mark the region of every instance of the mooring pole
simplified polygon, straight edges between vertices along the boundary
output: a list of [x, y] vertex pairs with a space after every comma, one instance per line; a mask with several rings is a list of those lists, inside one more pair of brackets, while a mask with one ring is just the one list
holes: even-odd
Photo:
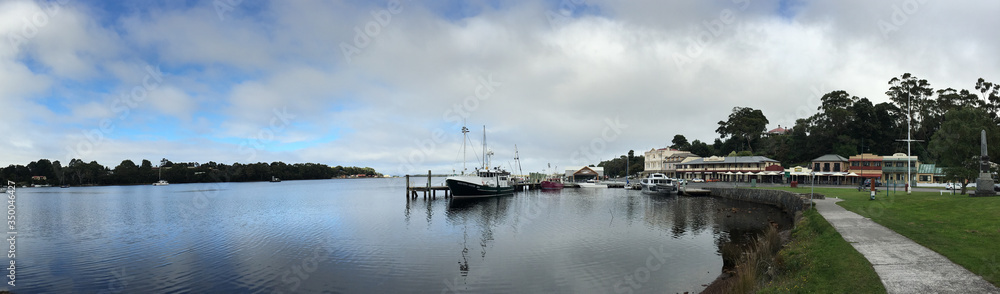
[[410, 183], [410, 175], [405, 175], [406, 183], [406, 189], [405, 193], [408, 200], [410, 197], [410, 190], [411, 192]]

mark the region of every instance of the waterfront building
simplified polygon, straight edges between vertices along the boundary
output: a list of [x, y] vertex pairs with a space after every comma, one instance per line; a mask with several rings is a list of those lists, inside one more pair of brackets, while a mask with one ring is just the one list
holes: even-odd
[[[864, 153], [849, 157], [850, 168], [847, 170], [851, 173], [857, 174], [859, 182], [869, 179], [882, 179], [882, 163], [884, 157], [868, 153]], [[858, 184], [858, 182], [852, 179], [852, 184]]]
[[812, 160], [812, 170], [819, 172], [830, 173], [832, 172], [837, 173], [847, 171], [849, 160], [839, 155], [833, 154], [828, 154], [819, 157]]
[[713, 156], [705, 158], [699, 158], [677, 164], [676, 172], [679, 178], [690, 179], [699, 178], [709, 180], [732, 181], [748, 181], [752, 179], [771, 182], [776, 181], [780, 181], [780, 172], [784, 170], [780, 165], [778, 161], [762, 156], [743, 156], [723, 157]]
[[599, 167], [583, 166], [581, 167], [567, 167], [565, 170], [564, 176], [574, 182], [583, 181], [594, 179], [603, 179], [604, 175], [604, 167]]
[[817, 177], [816, 179], [818, 184], [832, 184], [834, 185], [845, 184], [856, 182], [849, 178], [849, 173], [847, 172], [849, 165], [849, 160], [839, 155], [833, 154], [827, 154], [811, 160], [811, 169], [815, 172]]
[[[890, 156], [884, 156], [882, 162], [883, 183], [889, 185], [895, 184], [899, 187], [903, 187], [907, 181], [905, 180], [909, 169], [910, 178], [910, 183], [914, 183], [914, 181], [918, 172], [919, 161], [917, 156], [908, 156], [903, 153], [896, 153]], [[906, 165], [909, 158], [909, 166]]]
[[667, 174], [666, 166], [664, 161], [668, 158], [679, 153], [689, 153], [691, 152], [677, 150], [677, 149], [668, 148], [654, 149], [644, 152], [644, 159], [645, 163], [643, 175], [644, 177], [650, 173], [662, 173]]
[[667, 177], [674, 178], [678, 178], [677, 169], [677, 165], [697, 159], [702, 158], [690, 152], [682, 151], [673, 154], [663, 160], [663, 172]]
[[811, 177], [814, 170], [808, 167], [800, 166], [796, 166], [783, 170], [789, 175], [788, 182], [794, 181], [800, 184], [810, 184], [812, 177]]
[[917, 171], [916, 183], [920, 184], [939, 183], [945, 183], [944, 177], [945, 175], [942, 167], [937, 167], [936, 164], [919, 164]]

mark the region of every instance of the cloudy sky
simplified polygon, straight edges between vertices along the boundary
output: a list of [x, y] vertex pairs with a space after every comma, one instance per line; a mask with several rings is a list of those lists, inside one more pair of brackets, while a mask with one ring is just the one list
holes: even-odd
[[906, 71], [929, 80], [934, 88], [972, 89], [978, 77], [1000, 83], [1000, 17], [1000, 1], [867, 1], [863, 0], [775, 1], [612, 1], [608, 0], [520, 1], [122, 1], [0, 1], [0, 165], [25, 164], [38, 158], [95, 160], [112, 167], [124, 159], [214, 162], [317, 162], [332, 165], [371, 166], [386, 174], [417, 173], [431, 169], [445, 173], [462, 166], [462, 123], [471, 128], [469, 162], [476, 162], [485, 124], [494, 165], [513, 165], [515, 143], [524, 169], [533, 171], [600, 162], [633, 149], [639, 152], [668, 145], [674, 134], [712, 142], [716, 126], [737, 106], [762, 109], [774, 128], [814, 113], [821, 94], [838, 89], [879, 102], [886, 101], [887, 80]]

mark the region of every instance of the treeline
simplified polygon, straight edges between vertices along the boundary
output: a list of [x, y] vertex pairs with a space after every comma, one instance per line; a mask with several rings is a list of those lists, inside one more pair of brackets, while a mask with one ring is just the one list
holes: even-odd
[[162, 179], [172, 183], [233, 182], [268, 181], [273, 176], [283, 180], [324, 179], [361, 175], [368, 177], [382, 176], [371, 167], [347, 167], [339, 166], [331, 167], [325, 164], [309, 163], [286, 164], [282, 162], [242, 164], [236, 163], [230, 165], [213, 162], [200, 164], [192, 162], [184, 163], [175, 163], [165, 159], [161, 160], [159, 167], [154, 167], [149, 160], [143, 160], [137, 165], [131, 160], [124, 160], [112, 169], [93, 161], [88, 163], [78, 159], [73, 159], [64, 167], [60, 161], [51, 161], [47, 159], [40, 159], [26, 165], [11, 165], [0, 170], [0, 179], [12, 181], [22, 185], [45, 184], [54, 186], [63, 185], [116, 185], [149, 184]]
[[626, 164], [628, 164], [628, 172], [631, 176], [644, 171], [645, 161], [644, 155], [634, 156], [634, 150], [630, 150], [627, 155], [621, 155], [620, 157], [605, 161], [600, 162], [597, 166], [604, 167], [604, 175], [611, 177], [624, 177], [626, 173]]
[[[927, 80], [907, 73], [889, 80], [886, 94], [890, 101], [876, 104], [867, 98], [854, 96], [843, 90], [829, 92], [820, 98], [819, 112], [810, 117], [798, 119], [787, 133], [767, 133], [768, 120], [761, 111], [746, 107], [735, 107], [727, 120], [718, 122], [717, 134], [721, 135], [710, 144], [696, 140], [689, 143], [683, 135], [676, 135], [670, 147], [691, 152], [700, 156], [724, 156], [735, 151], [766, 156], [779, 161], [786, 166], [802, 164], [825, 154], [837, 154], [846, 157], [863, 153], [882, 155], [907, 152], [907, 127], [913, 140], [911, 154], [918, 156], [923, 163], [937, 163], [945, 168], [949, 178], [962, 179], [974, 174], [978, 163], [981, 130], [986, 130], [989, 143], [993, 146], [1000, 141], [1000, 85], [978, 79], [973, 90], [948, 88], [935, 90]], [[1000, 156], [992, 148], [989, 155], [993, 158]]]
[[[709, 144], [698, 140], [688, 143], [684, 135], [676, 135], [670, 147], [691, 152], [701, 156], [724, 156], [732, 152], [749, 151], [756, 155], [767, 156], [786, 164], [803, 163], [825, 154], [838, 154], [845, 157], [862, 153], [889, 155], [896, 153], [906, 153], [907, 128], [907, 111], [913, 115], [910, 124], [911, 138], [922, 142], [912, 142], [912, 154], [931, 161], [939, 157], [929, 147], [934, 136], [943, 126], [949, 113], [964, 111], [973, 112], [997, 124], [1000, 111], [1000, 84], [995, 84], [979, 79], [975, 85], [975, 92], [950, 88], [936, 90], [932, 88], [929, 82], [907, 73], [889, 80], [886, 94], [891, 101], [875, 104], [867, 98], [854, 96], [842, 90], [829, 92], [820, 98], [819, 112], [813, 116], [798, 119], [786, 134], [767, 134], [768, 120], [761, 111], [737, 106], [727, 120], [718, 122], [719, 128], [715, 131], [721, 136]], [[978, 147], [978, 136], [967, 139]]]

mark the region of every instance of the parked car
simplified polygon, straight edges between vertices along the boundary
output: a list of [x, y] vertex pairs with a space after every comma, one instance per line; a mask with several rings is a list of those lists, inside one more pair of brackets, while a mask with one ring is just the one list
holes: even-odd
[[698, 183], [705, 182], [705, 180], [700, 178], [695, 178], [690, 181], [692, 182]]
[[994, 186], [994, 191], [1000, 192], [1000, 183], [995, 183]]
[[945, 188], [947, 190], [957, 190], [959, 187], [959, 185], [957, 185], [950, 183], [946, 183]]
[[708, 179], [707, 182], [718, 182], [721, 180], [717, 179]]

